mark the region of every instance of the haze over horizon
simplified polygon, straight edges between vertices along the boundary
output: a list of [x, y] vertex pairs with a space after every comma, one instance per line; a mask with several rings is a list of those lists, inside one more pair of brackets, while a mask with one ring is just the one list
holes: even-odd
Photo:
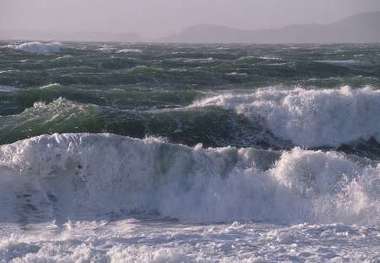
[[287, 1], [279, 0], [268, 0], [264, 2], [257, 0], [239, 0], [235, 1], [221, 0], [206, 0], [181, 1], [159, 0], [155, 1], [119, 0], [108, 1], [102, 0], [31, 0], [27, 1], [19, 0], [1, 0], [0, 5], [0, 38], [4, 38], [6, 32], [15, 32], [21, 35], [26, 34], [30, 37], [49, 37], [49, 34], [66, 36], [75, 33], [90, 33], [105, 32], [109, 34], [137, 34], [146, 39], [156, 39], [177, 33], [187, 27], [202, 24], [209, 24], [226, 26], [245, 30], [272, 29], [294, 24], [324, 24], [334, 22], [346, 17], [360, 13], [380, 10], [380, 1], [374, 0], [340, 0], [332, 1], [328, 0], [316, 1], [291, 0]]

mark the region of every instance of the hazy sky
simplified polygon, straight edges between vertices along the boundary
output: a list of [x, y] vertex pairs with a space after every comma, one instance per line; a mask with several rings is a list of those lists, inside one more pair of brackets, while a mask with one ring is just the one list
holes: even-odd
[[244, 29], [256, 29], [277, 27], [290, 24], [309, 23], [328, 23], [356, 13], [380, 10], [380, 0], [0, 0], [0, 29], [25, 31], [76, 32], [135, 32], [147, 37], [158, 37], [177, 32], [187, 26], [199, 24], [219, 24]]

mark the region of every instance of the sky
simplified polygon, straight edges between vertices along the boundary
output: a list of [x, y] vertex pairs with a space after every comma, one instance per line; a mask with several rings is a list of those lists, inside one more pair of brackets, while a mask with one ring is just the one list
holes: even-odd
[[223, 25], [241, 29], [263, 29], [276, 28], [292, 24], [329, 23], [354, 14], [370, 11], [380, 11], [380, 0], [0, 0], [0, 34], [5, 31], [30, 32], [52, 32], [56, 33], [83, 32], [132, 33], [137, 33], [146, 38], [153, 39], [176, 33], [189, 26], [200, 24], [208, 24]]

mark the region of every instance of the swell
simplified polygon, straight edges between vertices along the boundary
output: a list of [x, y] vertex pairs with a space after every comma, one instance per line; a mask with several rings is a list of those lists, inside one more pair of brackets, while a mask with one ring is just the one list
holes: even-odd
[[37, 102], [50, 103], [57, 99], [61, 98], [84, 104], [95, 104], [101, 106], [107, 106], [120, 109], [141, 110], [171, 108], [183, 106], [187, 105], [197, 98], [201, 96], [202, 92], [191, 90], [184, 90], [178, 91], [174, 90], [152, 89], [135, 87], [115, 86], [109, 85], [106, 89], [100, 85], [90, 86], [64, 86], [56, 83], [52, 83], [47, 85], [35, 88], [19, 89], [14, 88], [13, 90], [5, 91], [0, 90], [0, 115], [7, 115], [20, 113], [26, 109], [31, 107]]
[[[362, 86], [368, 84], [379, 85], [379, 61], [377, 55], [378, 47], [344, 47], [345, 51], [341, 54], [335, 54], [337, 46], [326, 47], [319, 50], [312, 50], [305, 48], [291, 50], [287, 47], [244, 46], [231, 47], [227, 50], [222, 50], [212, 46], [183, 47], [175, 45], [160, 46], [156, 45], [114, 45], [105, 52], [101, 51], [102, 44], [82, 44], [64, 43], [61, 47], [47, 43], [8, 44], [5, 49], [0, 47], [0, 55], [2, 62], [0, 66], [0, 70], [8, 70], [0, 75], [0, 84], [21, 87], [42, 86], [51, 83], [60, 83], [64, 85], [142, 85], [154, 88], [158, 86], [179, 89], [189, 88], [206, 89], [216, 87], [220, 88], [227, 85], [242, 85], [246, 87], [280, 84], [291, 85], [297, 84], [310, 85], [316, 85], [320, 87], [331, 87], [342, 85]], [[25, 50], [29, 49], [42, 52], [22, 52], [21, 45]], [[142, 52], [120, 52], [121, 50], [134, 51], [138, 50]]]
[[[306, 109], [305, 113], [299, 110], [293, 115], [281, 108], [281, 103], [257, 98], [256, 95], [224, 95], [197, 102], [190, 107], [182, 107], [176, 108], [172, 99], [172, 106], [168, 105], [168, 96], [158, 93], [156, 99], [162, 99], [162, 109], [146, 109], [142, 106], [133, 107], [134, 103], [138, 106], [141, 101], [151, 100], [153, 96], [147, 99], [138, 92], [140, 99], [135, 101], [133, 95], [129, 98], [133, 101], [131, 105], [123, 104], [124, 109], [87, 103], [80, 103], [60, 98], [54, 100], [56, 86], [52, 86], [53, 92], [53, 97], [43, 97], [51, 103], [36, 102], [19, 114], [0, 116], [0, 144], [10, 143], [23, 139], [44, 134], [82, 132], [100, 133], [106, 132], [139, 138], [150, 136], [162, 137], [173, 143], [179, 143], [191, 146], [201, 143], [207, 147], [222, 147], [226, 146], [247, 147], [255, 146], [264, 149], [289, 149], [297, 145], [306, 148], [317, 150], [335, 150], [376, 160], [380, 160], [380, 143], [376, 135], [378, 124], [376, 106], [372, 103], [377, 103], [376, 97], [361, 103], [338, 103], [334, 106], [335, 101], [331, 100], [330, 109], [323, 104], [319, 106], [312, 101], [313, 112], [309, 112], [308, 105], [297, 109]], [[361, 111], [351, 109], [355, 114], [350, 116], [347, 107], [364, 107]], [[275, 91], [281, 100], [287, 91]], [[32, 103], [39, 96], [33, 96], [23, 102]], [[356, 133], [345, 126], [356, 128]], [[357, 117], [363, 123], [357, 124]], [[268, 104], [263, 108], [263, 101]], [[82, 98], [74, 96], [77, 101]], [[288, 109], [296, 108], [288, 105]], [[274, 107], [270, 111], [266, 107]], [[322, 99], [318, 102], [328, 102]], [[129, 111], [130, 106], [135, 109]], [[129, 100], [127, 97], [121, 101]], [[323, 107], [316, 111], [317, 107]], [[262, 107], [259, 111], [256, 107]], [[52, 93], [41, 93], [45, 95]], [[309, 95], [310, 100], [314, 99]], [[84, 99], [88, 101], [88, 96]]]
[[193, 145], [202, 143], [206, 146], [224, 146], [228, 145], [245, 146], [257, 145], [266, 148], [271, 147], [275, 148], [284, 147], [286, 143], [275, 138], [259, 121], [253, 122], [235, 112], [214, 107], [208, 107], [200, 109], [190, 109], [184, 108], [143, 111], [133, 110], [123, 110], [111, 107], [103, 107], [92, 104], [83, 104], [60, 98], [48, 103], [39, 102], [17, 115], [0, 116], [0, 144], [9, 143], [22, 139], [45, 134], [72, 132], [87, 132], [96, 133], [107, 132], [141, 138], [148, 136], [166, 137], [171, 142]]
[[91, 219], [104, 216], [127, 216], [133, 214], [149, 214], [153, 213], [187, 222], [214, 222], [240, 220], [251, 220], [272, 223], [291, 223], [310, 222], [319, 223], [338, 222], [373, 225], [379, 224], [380, 216], [379, 192], [380, 172], [379, 164], [332, 151], [327, 152], [304, 150], [296, 148], [290, 151], [279, 152], [233, 147], [204, 149], [199, 145], [193, 148], [180, 145], [169, 144], [153, 138], [142, 140], [107, 134], [56, 134], [51, 136], [40, 136], [0, 147], [0, 192], [2, 209], [0, 213], [0, 221], [29, 223], [33, 221], [62, 220], [82, 218]]

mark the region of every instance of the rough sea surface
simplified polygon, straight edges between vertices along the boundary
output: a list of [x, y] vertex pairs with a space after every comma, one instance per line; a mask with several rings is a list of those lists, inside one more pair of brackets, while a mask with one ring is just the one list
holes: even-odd
[[216, 45], [25, 42], [0, 42], [0, 262], [380, 262], [380, 45]]

